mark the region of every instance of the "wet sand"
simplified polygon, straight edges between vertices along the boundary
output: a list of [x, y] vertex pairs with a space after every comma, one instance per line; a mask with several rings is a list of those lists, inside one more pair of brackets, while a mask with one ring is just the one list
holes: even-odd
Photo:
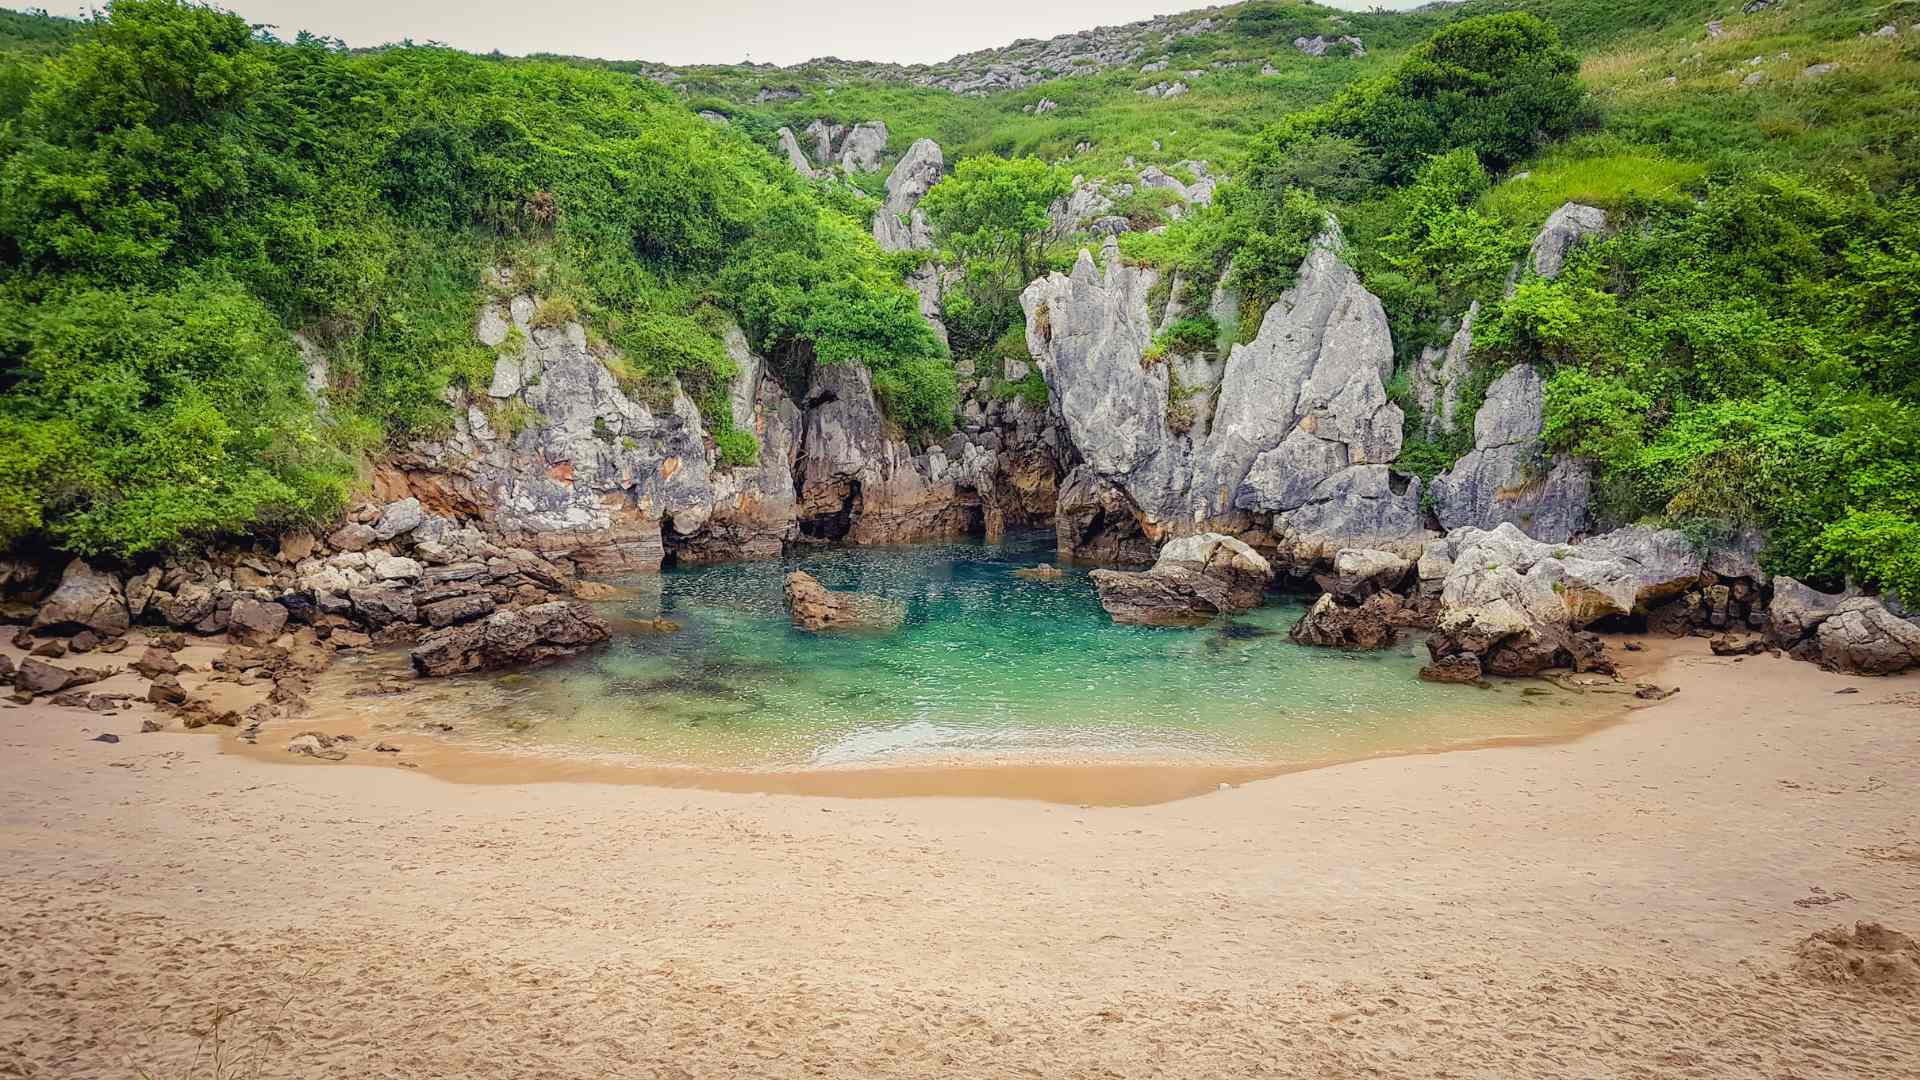
[[1649, 675], [1682, 693], [1571, 740], [1369, 760], [1292, 773], [1158, 805], [1097, 807], [1001, 797], [821, 798], [600, 783], [448, 783], [420, 769], [263, 760], [222, 750], [224, 735], [138, 732], [138, 712], [103, 716], [42, 705], [0, 711], [0, 1076], [209, 1076], [216, 1040], [229, 1076], [1003, 1076], [1914, 1077], [1920, 1056], [1920, 997], [1811, 983], [1793, 970], [1793, 947], [1813, 931], [1868, 918], [1913, 933], [1920, 920], [1920, 678], [1855, 679], [1772, 658], [1715, 658], [1695, 639]]

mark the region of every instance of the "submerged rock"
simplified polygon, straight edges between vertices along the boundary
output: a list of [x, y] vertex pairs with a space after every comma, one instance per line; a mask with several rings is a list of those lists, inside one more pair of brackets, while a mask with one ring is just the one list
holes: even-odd
[[1242, 541], [1218, 533], [1204, 533], [1173, 540], [1163, 547], [1152, 569], [1144, 572], [1097, 570], [1091, 574], [1103, 606], [1116, 622], [1140, 625], [1185, 626], [1220, 615], [1242, 613], [1259, 605], [1274, 574], [1269, 562]]
[[497, 612], [483, 620], [449, 627], [428, 634], [411, 652], [412, 667], [424, 676], [443, 676], [464, 672], [536, 665], [569, 655], [609, 639], [608, 624], [586, 604], [575, 601], [551, 601], [522, 609]]
[[904, 618], [904, 607], [898, 602], [867, 594], [826, 590], [815, 577], [803, 571], [793, 571], [786, 576], [783, 589], [784, 601], [794, 626], [807, 630], [890, 630], [898, 627]]
[[1331, 593], [1324, 593], [1308, 612], [1290, 629], [1289, 637], [1298, 644], [1354, 650], [1371, 650], [1391, 646], [1398, 638], [1396, 623], [1404, 605], [1396, 594], [1378, 591], [1357, 605], [1344, 605]]

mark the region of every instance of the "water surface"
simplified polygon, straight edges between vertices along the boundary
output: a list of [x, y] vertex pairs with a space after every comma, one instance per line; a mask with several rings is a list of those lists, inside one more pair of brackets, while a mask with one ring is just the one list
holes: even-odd
[[[617, 755], [647, 765], [783, 771], [939, 763], [1182, 763], [1286, 765], [1575, 731], [1593, 715], [1579, 697], [1532, 682], [1484, 689], [1421, 683], [1415, 675], [1425, 649], [1412, 639], [1386, 652], [1354, 654], [1296, 646], [1284, 636], [1305, 602], [1279, 598], [1253, 613], [1192, 630], [1119, 626], [1105, 616], [1084, 567], [1053, 580], [1023, 580], [1014, 569], [1053, 561], [1052, 534], [1033, 534], [1004, 543], [815, 549], [783, 561], [676, 570], [620, 582], [622, 597], [598, 606], [614, 625], [615, 639], [605, 650], [534, 672], [449, 679], [426, 699], [466, 743], [522, 753]], [[782, 605], [782, 577], [793, 568], [807, 569], [829, 589], [863, 591], [903, 602], [906, 618], [897, 631], [816, 635], [791, 628]], [[650, 624], [661, 617], [680, 625], [664, 634]]]

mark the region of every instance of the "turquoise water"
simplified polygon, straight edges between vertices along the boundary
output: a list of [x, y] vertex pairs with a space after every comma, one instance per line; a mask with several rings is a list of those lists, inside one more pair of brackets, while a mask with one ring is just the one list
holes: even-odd
[[[623, 597], [598, 606], [614, 625], [615, 639], [605, 650], [533, 673], [454, 679], [435, 700], [457, 706], [463, 740], [525, 751], [611, 753], [663, 765], [784, 770], [940, 762], [1146, 762], [1293, 763], [1572, 730], [1584, 720], [1579, 697], [1531, 684], [1484, 689], [1424, 684], [1414, 677], [1424, 650], [1413, 640], [1381, 653], [1351, 654], [1294, 646], [1284, 634], [1305, 606], [1289, 599], [1211, 626], [1179, 630], [1118, 626], [1105, 615], [1085, 570], [1069, 568], [1060, 580], [1025, 580], [1014, 569], [1053, 561], [1052, 535], [1017, 536], [1007, 543], [818, 549], [787, 560], [671, 571], [619, 583]], [[864, 591], [904, 602], [907, 618], [895, 632], [814, 635], [791, 628], [782, 605], [782, 577], [794, 567], [809, 570], [829, 589]], [[647, 625], [661, 616], [681, 626], [666, 634]]]

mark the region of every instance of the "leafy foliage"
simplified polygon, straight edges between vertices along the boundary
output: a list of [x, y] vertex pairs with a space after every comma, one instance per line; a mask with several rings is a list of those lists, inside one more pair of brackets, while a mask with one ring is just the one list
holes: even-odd
[[[40, 532], [74, 549], [130, 555], [215, 533], [327, 517], [346, 497], [353, 454], [448, 424], [447, 389], [485, 384], [495, 357], [471, 336], [488, 265], [513, 265], [515, 287], [538, 292], [542, 326], [580, 319], [617, 350], [630, 389], [657, 398], [677, 382], [700, 403], [725, 460], [745, 456], [722, 397], [735, 368], [718, 336], [731, 317], [798, 378], [815, 362], [868, 361], [894, 419], [913, 432], [940, 433], [950, 426], [954, 376], [909, 291], [863, 228], [739, 133], [704, 123], [651, 83], [580, 66], [485, 59], [438, 48], [394, 48], [360, 56], [307, 34], [288, 44], [257, 34], [239, 17], [179, 0], [116, 0], [60, 50], [0, 65], [0, 416], [9, 444], [0, 454], [0, 545]], [[324, 411], [308, 397], [289, 329], [304, 329], [331, 370]]]

